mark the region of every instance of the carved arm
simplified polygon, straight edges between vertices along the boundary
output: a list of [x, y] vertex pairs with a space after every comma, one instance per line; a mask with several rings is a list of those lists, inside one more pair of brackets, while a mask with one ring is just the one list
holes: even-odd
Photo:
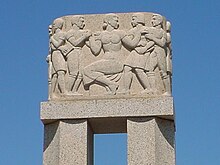
[[84, 33], [83, 34], [80, 38], [76, 39], [75, 38], [73, 35], [68, 38], [67, 39], [72, 45], [76, 47], [79, 46], [87, 39], [91, 36], [91, 33], [88, 31], [87, 31]]
[[59, 39], [60, 40], [56, 40], [53, 35], [52, 37], [51, 35], [50, 42], [51, 40], [51, 45], [52, 43], [55, 48], [59, 48], [63, 43], [64, 41], [64, 37], [60, 36]]
[[122, 40], [123, 44], [129, 48], [130, 48], [134, 49], [137, 45], [139, 42], [141, 37], [141, 33], [139, 32], [137, 32], [131, 35], [133, 36], [131, 39], [130, 35], [125, 35], [125, 36]]
[[154, 41], [157, 45], [161, 47], [165, 47], [166, 41], [166, 34], [162, 34], [164, 35], [160, 38], [157, 38], [155, 35], [151, 34], [145, 34], [145, 37], [150, 40]]
[[147, 46], [141, 47], [137, 47], [135, 48], [139, 53], [144, 54], [144, 53], [152, 51], [154, 48], [155, 47], [153, 47], [155, 43], [153, 41], [149, 41], [146, 45]]

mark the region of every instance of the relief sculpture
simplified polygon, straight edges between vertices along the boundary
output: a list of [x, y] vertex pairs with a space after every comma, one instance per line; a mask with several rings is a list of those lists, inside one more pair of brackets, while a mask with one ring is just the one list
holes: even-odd
[[118, 17], [116, 14], [106, 14], [103, 23], [103, 30], [105, 31], [94, 33], [92, 37], [90, 37], [89, 43], [91, 50], [93, 54], [98, 55], [103, 48], [104, 54], [103, 59], [97, 61], [93, 63], [92, 63], [84, 68], [84, 85], [88, 85], [92, 83], [97, 83], [104, 86], [105, 87], [107, 92], [112, 95], [116, 94], [116, 90], [118, 89], [118, 83], [110, 78], [108, 77], [111, 76], [121, 73], [123, 70], [123, 63], [117, 60], [117, 56], [119, 55], [121, 49], [124, 35], [123, 31], [118, 30], [119, 26]]
[[145, 21], [144, 14], [140, 13], [137, 13], [132, 15], [132, 19], [131, 23], [133, 27], [128, 33], [126, 37], [131, 37], [135, 40], [134, 44], [130, 45], [129, 45], [132, 49], [125, 61], [124, 66], [124, 78], [123, 82], [124, 86], [124, 90], [125, 94], [129, 94], [133, 76], [133, 74], [135, 74], [139, 82], [142, 86], [144, 90], [144, 92], [148, 93], [152, 92], [146, 71], [147, 71], [145, 65], [146, 67], [147, 58], [154, 48], [154, 42], [147, 39], [144, 34], [145, 32]]
[[[146, 32], [145, 37], [155, 43], [153, 52], [152, 52], [150, 56], [149, 69], [149, 77], [154, 80], [155, 78], [155, 69], [159, 69], [162, 79], [164, 87], [165, 87], [165, 92], [162, 94], [165, 95], [169, 96], [171, 95], [171, 91], [169, 77], [167, 72], [166, 53], [167, 49], [166, 48], [167, 39], [167, 35], [166, 31], [162, 28], [163, 18], [161, 15], [155, 14], [154, 14], [152, 18], [152, 27], [146, 29]], [[154, 82], [154, 86], [156, 86], [155, 81]]]
[[[169, 78], [170, 83], [170, 87], [172, 83], [172, 52], [171, 37], [171, 24], [168, 20], [166, 23], [167, 37], [167, 46], [166, 44], [167, 52], [166, 59], [167, 67], [167, 71]], [[170, 95], [171, 93], [171, 87], [170, 88]]]
[[58, 92], [63, 95], [64, 94], [66, 94], [66, 85], [65, 77], [67, 69], [66, 68], [66, 64], [63, 52], [65, 44], [65, 32], [63, 31], [62, 30], [64, 24], [64, 20], [61, 18], [59, 18], [55, 20], [52, 25], [52, 34], [50, 37], [51, 58], [52, 65], [51, 80], [51, 87], [50, 92], [51, 90], [51, 96], [53, 95], [55, 98], [55, 93]]
[[[131, 13], [126, 17], [122, 14], [111, 14], [98, 15], [95, 21], [93, 16], [88, 15], [82, 16], [67, 16], [56, 19], [49, 28], [49, 38], [50, 42], [49, 55], [47, 56], [48, 68], [49, 100], [58, 99], [81, 98], [93, 96], [99, 96], [110, 95], [111, 97], [130, 96], [171, 96], [172, 66], [171, 29], [171, 23], [165, 20], [161, 15], [149, 13]], [[90, 90], [95, 86], [95, 93]]]
[[54, 70], [52, 65], [51, 56], [51, 52], [50, 39], [52, 35], [52, 25], [49, 25], [48, 29], [49, 35], [49, 51], [47, 56], [46, 61], [48, 64], [48, 100], [51, 100], [52, 88], [52, 77], [54, 73]]
[[78, 89], [82, 81], [83, 58], [82, 57], [82, 48], [85, 44], [86, 40], [88, 40], [91, 34], [92, 33], [88, 30], [83, 30], [83, 29], [85, 25], [83, 16], [73, 16], [71, 20], [72, 27], [71, 30], [68, 31], [66, 35], [67, 44], [71, 45], [70, 46], [69, 52], [67, 53], [66, 58], [68, 71], [69, 75], [67, 81], [67, 90], [69, 95], [81, 95], [78, 93]]

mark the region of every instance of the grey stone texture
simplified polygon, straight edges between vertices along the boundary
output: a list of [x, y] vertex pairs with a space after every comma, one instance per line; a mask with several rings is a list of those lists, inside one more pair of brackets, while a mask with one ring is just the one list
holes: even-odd
[[109, 99], [93, 100], [93, 99], [73, 101], [55, 101], [43, 102], [41, 105], [41, 121], [45, 124], [44, 165], [59, 165], [71, 162], [76, 164], [80, 162], [86, 162], [81, 165], [92, 163], [93, 151], [93, 134], [114, 133], [128, 133], [128, 165], [140, 165], [144, 164], [157, 165], [163, 164], [166, 165], [175, 165], [175, 154], [174, 139], [175, 135], [174, 118], [173, 97], [156, 97], [154, 98], [137, 98], [115, 99]]
[[48, 124], [45, 125], [44, 132], [44, 146], [43, 165], [92, 165], [93, 163], [93, 134], [87, 120], [83, 119], [81, 120], [61, 120]]
[[41, 114], [40, 114], [42, 122], [50, 122], [50, 120], [63, 119], [75, 119], [86, 118], [90, 119], [94, 118], [98, 118], [121, 117], [119, 118], [128, 117], [133, 117], [137, 116], [141, 117], [150, 116], [158, 116], [166, 118], [173, 119], [174, 110], [173, 103], [173, 97], [164, 97], [146, 98], [142, 98], [110, 99], [105, 99], [95, 100], [91, 99], [89, 100], [67, 101], [57, 101], [41, 102]]
[[175, 129], [173, 121], [158, 118], [148, 117], [143, 118], [128, 118], [127, 123], [128, 145], [128, 165], [175, 165], [175, 149], [174, 142]]

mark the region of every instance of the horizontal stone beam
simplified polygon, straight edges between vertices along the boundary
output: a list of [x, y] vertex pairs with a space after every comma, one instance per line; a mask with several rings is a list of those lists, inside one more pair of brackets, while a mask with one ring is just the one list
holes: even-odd
[[43, 123], [48, 123], [52, 122], [56, 120], [69, 119], [86, 119], [109, 118], [116, 118], [139, 117], [144, 117], [155, 116], [172, 120], [174, 120], [174, 114], [173, 97], [157, 97], [155, 98], [134, 98], [112, 99], [101, 99], [97, 100], [93, 99], [73, 101], [55, 101], [57, 102], [50, 101], [46, 102], [42, 102], [41, 105], [40, 117]]

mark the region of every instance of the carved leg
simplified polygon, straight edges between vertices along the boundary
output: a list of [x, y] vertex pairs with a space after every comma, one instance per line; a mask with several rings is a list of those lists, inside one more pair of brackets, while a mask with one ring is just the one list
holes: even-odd
[[163, 81], [165, 88], [165, 93], [163, 95], [167, 96], [171, 96], [171, 87], [169, 75], [165, 74], [167, 75], [163, 76]]
[[156, 81], [155, 72], [148, 72], [147, 75], [148, 75], [151, 88], [151, 89], [153, 93], [153, 94], [157, 95], [158, 93], [158, 91], [156, 87]]
[[153, 94], [157, 93], [156, 84], [156, 78], [154, 70], [156, 69], [158, 61], [157, 63], [157, 55], [155, 51], [154, 51], [150, 54], [149, 58], [149, 62], [147, 67], [148, 71], [147, 74], [146, 72], [148, 78], [149, 84], [150, 87], [146, 88], [145, 90], [140, 93], [144, 94], [146, 93], [149, 94]]
[[51, 94], [50, 92], [50, 98], [55, 98], [56, 96], [56, 91], [58, 83], [57, 80], [58, 82], [58, 75], [56, 74], [54, 74], [52, 75], [51, 84], [50, 90]]
[[132, 68], [128, 66], [126, 66], [124, 67], [123, 80], [123, 88], [121, 92], [119, 93], [129, 94], [132, 81], [133, 77], [133, 74], [131, 70], [132, 70]]
[[52, 90], [52, 84], [51, 86], [52, 80], [52, 68], [51, 55], [48, 55], [47, 59], [48, 65], [49, 63], [48, 68], [48, 100], [51, 100]]
[[144, 89], [145, 90], [141, 93], [151, 94], [152, 93], [152, 89], [151, 91], [149, 80], [147, 75], [144, 71], [143, 69], [135, 69], [136, 74], [138, 79], [140, 83]]
[[116, 83], [111, 81], [104, 76], [106, 75], [104, 75], [99, 77], [95, 80], [101, 83], [106, 85], [109, 89], [110, 90], [109, 94], [114, 95], [115, 95], [119, 85]]
[[69, 73], [68, 83], [66, 84], [68, 84], [67, 88], [68, 92], [68, 94], [72, 95], [75, 91], [75, 87], [73, 87], [77, 84], [78, 87], [78, 82], [76, 82], [79, 76], [78, 77], [79, 73], [79, 64], [80, 50], [76, 49], [73, 49], [69, 54], [67, 57], [67, 66]]
[[51, 100], [52, 96], [52, 92], [51, 88], [52, 90], [51, 86], [51, 82], [52, 81], [48, 82], [48, 100]]
[[58, 76], [58, 82], [59, 88], [62, 94], [65, 94], [66, 92], [65, 77], [65, 71], [59, 71], [57, 72]]
[[67, 90], [70, 95], [70, 91], [71, 92], [76, 81], [77, 77], [76, 75], [69, 75], [67, 85]]
[[58, 79], [58, 75], [56, 74], [55, 73], [52, 77], [51, 84], [51, 91], [54, 92], [56, 91], [57, 83]]
[[72, 90], [74, 95], [81, 95], [81, 94], [77, 92], [79, 88], [82, 81], [82, 76], [79, 75], [75, 82], [75, 83]]

